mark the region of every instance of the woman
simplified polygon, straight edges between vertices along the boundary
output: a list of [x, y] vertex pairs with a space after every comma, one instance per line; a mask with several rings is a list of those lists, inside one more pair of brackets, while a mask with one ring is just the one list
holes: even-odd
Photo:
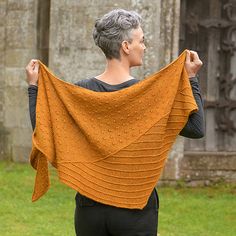
[[[107, 62], [106, 67], [103, 73], [94, 77], [76, 82], [75, 85], [81, 86], [88, 89], [100, 92], [110, 92], [122, 89], [131, 86], [140, 81], [130, 76], [130, 68], [134, 66], [140, 66], [143, 62], [143, 57], [146, 47], [144, 41], [144, 34], [141, 25], [141, 19], [140, 15], [133, 11], [128, 11], [121, 9], [116, 9], [106, 14], [101, 18], [96, 21], [93, 36], [96, 45], [100, 47], [105, 55]], [[76, 235], [83, 236], [93, 236], [120, 235], [124, 236], [145, 235], [152, 236], [157, 235], [159, 202], [157, 192], [153, 189], [147, 204], [142, 210], [138, 209], [127, 209], [103, 204], [83, 196], [79, 193], [76, 194], [76, 206], [74, 219]], [[204, 134], [204, 120], [202, 102], [201, 96], [196, 75], [202, 64], [196, 52], [192, 51], [188, 51], [185, 64], [185, 67], [189, 77], [194, 97], [199, 108], [198, 112], [191, 114], [187, 123], [179, 135], [191, 138], [201, 138]], [[31, 60], [26, 68], [29, 97], [29, 104], [30, 114], [33, 130], [35, 126], [35, 110], [37, 95], [37, 87], [39, 66], [36, 60]]]

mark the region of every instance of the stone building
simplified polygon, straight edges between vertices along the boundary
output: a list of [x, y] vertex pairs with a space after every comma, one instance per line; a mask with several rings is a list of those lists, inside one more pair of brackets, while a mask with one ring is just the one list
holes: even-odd
[[144, 19], [143, 27], [147, 44], [147, 48], [143, 66], [132, 71], [134, 76], [141, 79], [164, 66], [177, 57], [184, 48], [190, 48], [197, 51], [204, 62], [204, 66], [200, 74], [200, 83], [205, 103], [206, 123], [206, 136], [200, 140], [190, 140], [180, 137], [177, 140], [170, 155], [162, 177], [162, 181], [185, 180], [193, 184], [202, 184], [223, 179], [229, 181], [236, 181], [236, 99], [236, 87], [235, 83], [236, 69], [235, 43], [236, 37], [235, 27], [236, 21], [236, 0], [206, 0], [203, 5], [201, 1], [179, 0], [122, 0], [118, 1], [110, 0], [89, 1], [83, 0], [0, 0], [0, 159], [9, 159], [20, 162], [27, 162], [31, 148], [31, 138], [32, 130], [29, 117], [28, 105], [27, 84], [25, 77], [25, 67], [31, 58], [37, 58], [46, 63], [56, 75], [69, 82], [73, 82], [96, 75], [102, 72], [105, 58], [93, 42], [92, 35], [92, 30], [95, 20], [111, 9], [120, 8], [138, 11]]

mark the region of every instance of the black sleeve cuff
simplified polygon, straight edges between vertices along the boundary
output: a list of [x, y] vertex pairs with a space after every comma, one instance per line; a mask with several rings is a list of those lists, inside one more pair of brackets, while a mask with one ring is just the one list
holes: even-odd
[[194, 76], [196, 77], [191, 77], [189, 78], [190, 82], [197, 82], [197, 84], [199, 79], [198, 76]]
[[28, 88], [38, 89], [38, 86], [36, 85], [29, 85]]

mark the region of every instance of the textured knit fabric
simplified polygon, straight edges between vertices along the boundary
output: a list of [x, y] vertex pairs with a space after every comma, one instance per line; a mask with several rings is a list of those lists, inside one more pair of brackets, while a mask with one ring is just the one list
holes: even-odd
[[[190, 115], [186, 124], [178, 135], [193, 139], [198, 139], [204, 137], [205, 131], [205, 127], [203, 103], [199, 83], [197, 77], [191, 77], [189, 79], [194, 98], [198, 107], [198, 111], [193, 113]], [[109, 84], [101, 80], [99, 80], [94, 77], [92, 77], [85, 79], [80, 79], [74, 83], [75, 85], [99, 92], [111, 92], [119, 90], [131, 86], [140, 81], [139, 79], [134, 78], [118, 84]], [[38, 86], [34, 85], [29, 85], [28, 87], [29, 107], [29, 111], [31, 124], [33, 130], [35, 129], [36, 119], [36, 106], [37, 98]]]
[[59, 180], [84, 195], [98, 202], [119, 207], [142, 209], [146, 204], [151, 193], [159, 178], [169, 151], [177, 136], [186, 123], [190, 114], [198, 109], [193, 96], [188, 77], [184, 67], [186, 52], [183, 52], [179, 58], [160, 71], [131, 86], [118, 91], [110, 92], [96, 92], [66, 82], [57, 78], [40, 61], [40, 68], [36, 112], [36, 126], [32, 136], [32, 150], [30, 156], [31, 165], [37, 170], [34, 192], [32, 198], [33, 202], [43, 195], [49, 188], [48, 161], [58, 170]]

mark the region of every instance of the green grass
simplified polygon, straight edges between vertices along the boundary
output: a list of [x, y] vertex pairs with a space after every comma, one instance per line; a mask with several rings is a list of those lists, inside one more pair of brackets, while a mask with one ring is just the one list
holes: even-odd
[[[34, 182], [35, 171], [27, 164], [17, 164], [9, 162], [0, 162], [0, 236], [74, 236], [73, 216], [74, 212], [74, 201], [75, 191], [60, 183], [57, 179], [56, 172], [51, 170], [52, 174], [51, 180], [52, 184], [50, 189], [46, 195], [34, 203], [31, 202], [31, 198]], [[189, 188], [179, 187], [181, 188], [159, 187], [158, 189], [160, 201], [159, 220], [159, 236], [232, 236], [236, 235], [236, 191], [235, 186], [222, 184], [213, 187], [197, 188]]]
[[47, 193], [40, 199], [32, 204], [31, 198], [34, 182], [35, 171], [34, 171], [29, 164], [19, 164], [3, 162], [0, 162], [0, 185], [1, 189], [0, 196], [0, 236], [48, 236], [46, 235], [54, 236], [69, 236], [74, 235], [73, 215], [74, 213], [74, 201], [75, 191], [60, 183], [57, 179], [55, 172], [53, 171], [51, 179], [51, 187]]
[[159, 191], [160, 204], [159, 225], [159, 234], [162, 236], [225, 236], [232, 236], [236, 235], [236, 193], [235, 186], [220, 183], [222, 184], [213, 187], [197, 188], [160, 188]]

